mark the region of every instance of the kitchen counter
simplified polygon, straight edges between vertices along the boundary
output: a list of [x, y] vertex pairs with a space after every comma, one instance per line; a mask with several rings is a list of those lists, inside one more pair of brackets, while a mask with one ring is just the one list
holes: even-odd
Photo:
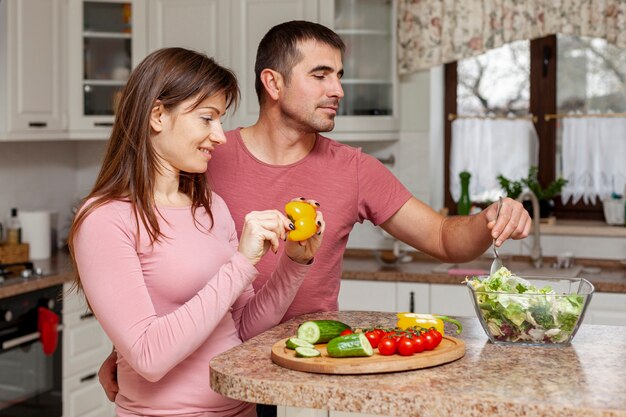
[[278, 340], [295, 334], [298, 324], [307, 319], [338, 319], [354, 326], [394, 325], [396, 317], [390, 313], [352, 312], [329, 312], [306, 315], [286, 322], [214, 358], [210, 364], [211, 385], [214, 390], [228, 397], [251, 402], [392, 416], [448, 417], [503, 416], [576, 417], [626, 417], [626, 327], [582, 325], [571, 346], [564, 348], [553, 348], [497, 346], [489, 343], [477, 319], [462, 319], [465, 329], [459, 337], [466, 343], [465, 357], [451, 363], [430, 368], [396, 373], [360, 375], [324, 375], [288, 370], [272, 363], [270, 357], [271, 346]]
[[[432, 258], [419, 254], [413, 254], [414, 261], [391, 267], [387, 266], [383, 267], [372, 257], [371, 251], [365, 250], [348, 250], [344, 259], [342, 279], [355, 280], [389, 281], [459, 285], [464, 279], [465, 275], [449, 275], [446, 271], [450, 265], [439, 262]], [[72, 281], [75, 277], [69, 256], [66, 252], [61, 252], [50, 259], [34, 262], [35, 266], [43, 269], [45, 276], [23, 280], [19, 278], [10, 278], [0, 284], [0, 298], [5, 298], [34, 290]], [[593, 283], [596, 291], [601, 292], [626, 293], [626, 267], [618, 262], [612, 261], [589, 261], [584, 261], [586, 266], [595, 266], [603, 268], [599, 274], [588, 274], [583, 271], [580, 275]], [[478, 269], [488, 267], [489, 261], [480, 260], [458, 265], [462, 269]], [[513, 259], [509, 260], [505, 259], [505, 265], [518, 265], [527, 264], [528, 260]], [[549, 258], [546, 263], [552, 262]]]

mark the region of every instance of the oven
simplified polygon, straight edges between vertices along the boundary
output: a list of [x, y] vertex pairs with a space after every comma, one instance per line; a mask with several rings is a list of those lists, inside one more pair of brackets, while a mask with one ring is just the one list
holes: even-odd
[[62, 417], [62, 298], [62, 286], [58, 285], [6, 298], [0, 299], [0, 417]]

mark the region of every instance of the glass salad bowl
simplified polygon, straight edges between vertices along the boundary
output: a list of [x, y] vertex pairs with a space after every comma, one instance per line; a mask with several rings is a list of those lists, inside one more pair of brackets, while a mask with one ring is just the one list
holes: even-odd
[[505, 267], [490, 276], [476, 276], [466, 281], [476, 313], [485, 332], [492, 343], [503, 345], [547, 346], [560, 347], [569, 346], [583, 320], [585, 312], [594, 292], [594, 286], [584, 278], [568, 278], [522, 277], [511, 274]]

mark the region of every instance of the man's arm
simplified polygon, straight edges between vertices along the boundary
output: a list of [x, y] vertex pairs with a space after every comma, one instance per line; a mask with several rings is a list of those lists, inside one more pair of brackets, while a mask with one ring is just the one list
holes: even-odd
[[447, 262], [466, 262], [474, 259], [484, 253], [495, 238], [498, 247], [507, 239], [522, 239], [529, 235], [532, 222], [527, 212], [520, 203], [509, 198], [504, 198], [497, 225], [494, 221], [497, 209], [497, 202], [476, 215], [445, 217], [436, 212], [432, 208], [415, 198], [411, 198], [390, 218], [379, 226], [396, 238], [421, 251]]

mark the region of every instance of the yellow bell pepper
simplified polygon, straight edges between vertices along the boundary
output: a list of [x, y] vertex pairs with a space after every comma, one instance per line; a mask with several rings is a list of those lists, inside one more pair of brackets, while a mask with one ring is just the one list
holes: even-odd
[[402, 312], [397, 314], [398, 319], [397, 327], [404, 329], [412, 327], [422, 328], [427, 330], [434, 327], [439, 333], [444, 334], [444, 322], [449, 322], [453, 324], [457, 327], [456, 333], [459, 334], [462, 332], [462, 324], [457, 320], [447, 316], [427, 314], [420, 314], [414, 313]]
[[293, 201], [285, 204], [285, 212], [296, 228], [288, 234], [288, 239], [292, 241], [302, 241], [307, 239], [314, 235], [317, 231], [316, 216], [316, 210], [311, 204], [304, 202]]

